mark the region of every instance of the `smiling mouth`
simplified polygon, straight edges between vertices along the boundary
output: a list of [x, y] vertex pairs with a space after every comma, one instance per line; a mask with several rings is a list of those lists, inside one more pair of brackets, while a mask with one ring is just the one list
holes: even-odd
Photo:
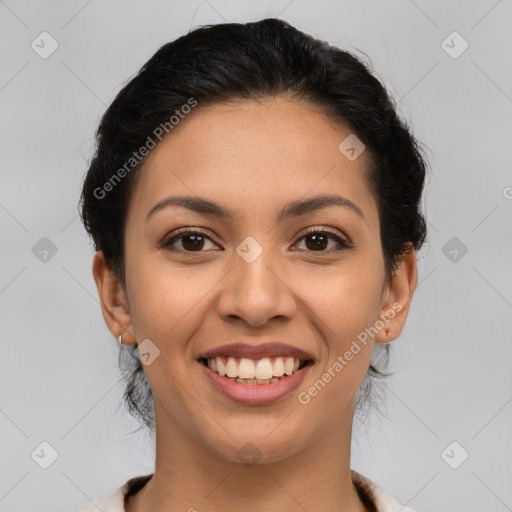
[[242, 384], [252, 385], [257, 384], [270, 384], [278, 382], [288, 377], [301, 370], [306, 366], [313, 364], [313, 360], [302, 360], [294, 357], [286, 356], [279, 357], [267, 357], [255, 360], [246, 358], [228, 357], [200, 358], [199, 362], [222, 377], [235, 382]]

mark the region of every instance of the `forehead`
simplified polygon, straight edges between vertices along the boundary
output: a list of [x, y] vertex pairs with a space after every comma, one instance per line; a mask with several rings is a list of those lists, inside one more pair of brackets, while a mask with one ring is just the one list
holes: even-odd
[[211, 198], [247, 218], [268, 208], [269, 213], [288, 201], [318, 194], [337, 193], [359, 205], [369, 222], [375, 221], [376, 204], [367, 184], [369, 156], [364, 152], [352, 161], [338, 148], [342, 142], [353, 135], [349, 128], [331, 120], [316, 106], [297, 99], [280, 97], [261, 101], [247, 100], [203, 106], [199, 104], [189, 116], [184, 118], [149, 154], [140, 172], [129, 209], [139, 216], [148, 212], [155, 203], [170, 195], [194, 195]]

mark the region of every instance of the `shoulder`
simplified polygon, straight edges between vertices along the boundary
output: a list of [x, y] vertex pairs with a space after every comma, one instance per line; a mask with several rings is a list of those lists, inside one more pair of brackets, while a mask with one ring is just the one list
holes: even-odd
[[383, 489], [370, 479], [351, 469], [352, 479], [361, 497], [367, 504], [367, 506], [372, 507], [377, 512], [414, 512], [413, 510], [407, 507], [402, 507], [398, 501], [389, 493]]
[[126, 497], [137, 492], [154, 474], [149, 475], [139, 476], [130, 479], [122, 485], [110, 492], [97, 498], [92, 501], [87, 503], [72, 511], [73, 512], [98, 512], [99, 509], [102, 512], [125, 512], [124, 502]]
[[89, 502], [72, 511], [73, 512], [98, 512], [99, 509], [103, 512], [124, 512], [123, 500], [126, 484], [125, 484], [108, 493]]

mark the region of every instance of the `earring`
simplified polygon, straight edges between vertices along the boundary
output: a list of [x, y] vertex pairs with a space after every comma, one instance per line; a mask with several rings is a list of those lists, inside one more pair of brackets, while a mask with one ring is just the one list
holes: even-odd
[[122, 343], [122, 332], [117, 339], [117, 340], [121, 345]]

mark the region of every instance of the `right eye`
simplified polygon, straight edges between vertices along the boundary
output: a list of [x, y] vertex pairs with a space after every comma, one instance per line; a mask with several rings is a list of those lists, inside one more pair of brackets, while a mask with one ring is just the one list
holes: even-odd
[[[202, 249], [204, 248], [206, 241], [210, 241], [213, 245], [211, 238], [207, 236], [205, 231], [197, 229], [184, 228], [184, 229], [179, 230], [170, 238], [161, 245], [167, 249], [188, 252], [204, 252]], [[175, 247], [176, 243], [180, 243], [181, 247]]]

